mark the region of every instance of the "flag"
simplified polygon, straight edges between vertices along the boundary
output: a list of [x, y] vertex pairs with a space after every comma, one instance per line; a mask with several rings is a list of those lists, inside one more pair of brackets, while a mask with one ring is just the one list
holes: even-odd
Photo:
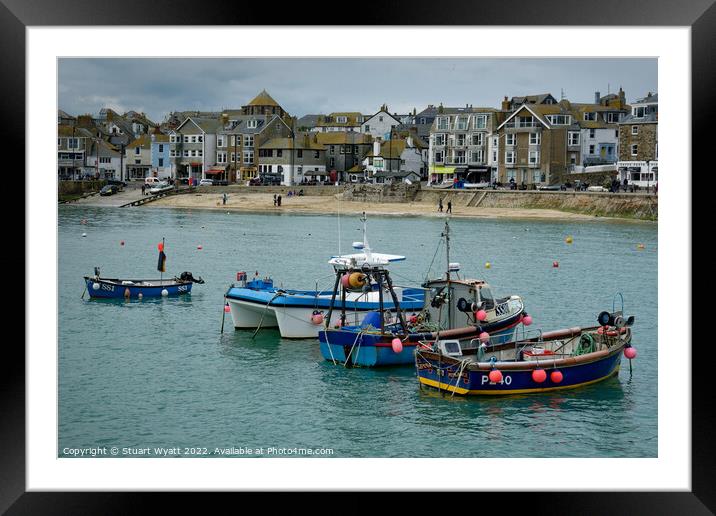
[[162, 249], [159, 250], [159, 254], [158, 261], [157, 270], [161, 272], [165, 272], [166, 260], [166, 256], [163, 250], [163, 246], [162, 245]]

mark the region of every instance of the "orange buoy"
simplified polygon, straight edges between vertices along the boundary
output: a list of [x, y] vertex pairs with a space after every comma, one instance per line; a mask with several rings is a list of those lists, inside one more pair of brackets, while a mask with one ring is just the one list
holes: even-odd
[[498, 383], [502, 381], [503, 377], [503, 376], [500, 370], [495, 369], [490, 371], [488, 375], [490, 382], [494, 383]]
[[537, 369], [532, 372], [532, 379], [537, 383], [542, 383], [546, 380], [547, 376], [546, 371], [543, 369]]
[[366, 278], [365, 274], [359, 272], [355, 272], [350, 274], [348, 281], [351, 288], [360, 288], [364, 286], [366, 282]]
[[563, 375], [560, 371], [556, 370], [555, 370], [550, 374], [550, 378], [553, 383], [560, 383], [563, 379]]

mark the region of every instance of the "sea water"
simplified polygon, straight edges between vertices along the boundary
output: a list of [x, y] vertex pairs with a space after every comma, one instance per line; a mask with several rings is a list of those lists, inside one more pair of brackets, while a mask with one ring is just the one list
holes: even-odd
[[[92, 455], [167, 457], [178, 456], [223, 457], [317, 455], [337, 457], [657, 457], [657, 224], [636, 222], [451, 219], [451, 262], [460, 262], [462, 275], [488, 280], [497, 296], [520, 295], [535, 322], [530, 329], [595, 325], [598, 312], [622, 307], [617, 292], [623, 294], [625, 314], [636, 316], [632, 343], [639, 352], [631, 371], [625, 358], [619, 376], [575, 390], [506, 397], [454, 397], [420, 387], [413, 366], [354, 370], [322, 360], [317, 340], [282, 340], [276, 328], [236, 332], [223, 308], [224, 294], [239, 271], [273, 277], [276, 286], [311, 289], [332, 287], [333, 273], [326, 260], [339, 252], [351, 252], [351, 242], [363, 240], [359, 216], [311, 216], [291, 214], [253, 214], [208, 210], [60, 206], [59, 211], [58, 455], [64, 457]], [[374, 251], [406, 255], [407, 260], [390, 266], [395, 284], [413, 286], [445, 272], [445, 247], [438, 247], [445, 220], [440, 217], [369, 217], [367, 238]], [[205, 280], [184, 297], [123, 301], [88, 300], [82, 277], [99, 265], [103, 276], [125, 278], [157, 278], [157, 245], [164, 237], [168, 276], [190, 271]]]

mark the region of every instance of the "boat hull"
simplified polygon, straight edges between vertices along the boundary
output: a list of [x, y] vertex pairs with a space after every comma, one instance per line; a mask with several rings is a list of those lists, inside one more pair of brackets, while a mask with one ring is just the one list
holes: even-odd
[[[438, 389], [442, 391], [462, 395], [506, 395], [536, 393], [575, 388], [602, 381], [618, 373], [624, 345], [620, 345], [604, 354], [595, 353], [593, 358], [585, 357], [580, 361], [550, 366], [549, 360], [527, 364], [523, 363], [499, 363], [495, 366], [502, 374], [502, 381], [496, 383], [489, 380], [490, 368], [478, 369], [461, 369], [460, 362], [442, 362], [438, 359], [425, 357], [429, 354], [418, 353], [415, 360], [417, 373], [420, 384]], [[533, 379], [532, 374], [535, 369], [544, 369], [548, 377], [540, 384]], [[560, 382], [552, 381], [551, 372], [556, 370], [563, 374]], [[516, 364], [522, 366], [517, 369]]]
[[177, 283], [166, 280], [155, 280], [157, 284], [149, 285], [126, 285], [112, 281], [106, 281], [99, 279], [85, 277], [86, 285], [90, 298], [107, 299], [136, 299], [140, 297], [144, 298], [157, 297], [163, 297], [162, 291], [166, 290], [168, 296], [176, 296], [190, 293], [192, 288], [192, 282]]
[[[415, 351], [421, 339], [413, 337], [423, 334], [413, 334], [402, 340], [402, 350], [398, 353], [392, 350], [392, 342], [394, 335], [367, 333], [362, 333], [356, 328], [323, 330], [319, 332], [320, 350], [324, 359], [345, 362], [350, 357], [349, 362], [355, 366], [368, 367], [402, 365], [411, 365], [415, 363]], [[513, 339], [517, 321], [507, 321], [505, 327], [492, 329], [491, 335], [496, 339], [508, 341]], [[478, 338], [480, 331], [475, 328], [472, 337]]]

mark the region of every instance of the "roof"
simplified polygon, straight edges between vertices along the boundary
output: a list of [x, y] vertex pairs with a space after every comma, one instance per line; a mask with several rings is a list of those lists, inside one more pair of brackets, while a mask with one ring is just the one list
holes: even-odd
[[169, 142], [169, 136], [164, 134], [153, 133], [154, 138], [154, 142], [159, 143], [164, 143]]
[[[317, 127], [326, 126], [356, 126], [360, 125], [359, 119], [365, 118], [360, 112], [335, 112], [328, 115], [320, 115], [316, 124]], [[346, 117], [346, 122], [337, 122], [337, 117]]]
[[77, 118], [71, 115], [70, 115], [64, 111], [59, 109], [58, 110], [58, 117], [68, 119], [75, 119]]
[[149, 135], [143, 134], [127, 145], [125, 149], [132, 149], [130, 148], [140, 147], [148, 150], [151, 146], [151, 139]]
[[420, 178], [420, 174], [416, 172], [411, 170], [393, 171], [385, 171], [381, 170], [374, 173], [372, 177], [385, 178], [404, 178], [410, 175], [414, 175]]
[[[267, 115], [243, 115], [232, 117], [228, 125], [224, 125], [220, 124], [221, 129], [217, 131], [223, 134], [257, 134], [264, 130], [266, 127], [276, 119], [285, 124], [285, 120], [281, 118], [278, 114], [269, 114]], [[257, 125], [254, 127], [249, 127], [248, 121], [255, 120]]]
[[348, 144], [357, 145], [362, 145], [371, 144], [373, 140], [371, 136], [372, 135], [349, 131], [335, 131], [337, 132], [317, 133], [316, 136], [318, 142], [324, 145]]
[[522, 104], [526, 103], [533, 104], [542, 104], [549, 96], [556, 101], [553, 96], [549, 93], [544, 93], [542, 94], [531, 95], [512, 97], [511, 102], [513, 104]]
[[319, 117], [324, 116], [319, 114], [308, 114], [298, 119], [296, 123], [296, 127], [316, 127]]
[[634, 102], [635, 104], [652, 103], [658, 103], [658, 93], [656, 94], [651, 94], [651, 93], [644, 98], [638, 99]]
[[368, 121], [381, 114], [382, 113], [386, 114], [392, 118], [399, 124], [401, 123], [401, 119], [385, 110], [381, 110], [376, 113], [367, 117], [364, 118], [364, 122], [362, 123], [367, 123]]
[[58, 136], [63, 137], [88, 138], [93, 138], [96, 136], [88, 130], [84, 128], [75, 127], [66, 125], [60, 125], [58, 124], [57, 128], [58, 132]]
[[264, 88], [254, 99], [253, 99], [246, 105], [253, 106], [274, 106], [279, 107], [279, 105], [268, 93]]

